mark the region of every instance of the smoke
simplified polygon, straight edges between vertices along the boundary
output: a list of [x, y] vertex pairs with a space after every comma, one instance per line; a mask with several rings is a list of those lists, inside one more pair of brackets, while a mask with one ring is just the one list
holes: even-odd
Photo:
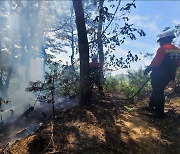
[[[34, 94], [24, 91], [28, 87], [29, 81], [43, 80], [43, 64], [44, 62], [43, 57], [44, 52], [42, 48], [45, 42], [45, 32], [54, 28], [54, 23], [58, 16], [57, 15], [63, 14], [65, 9], [67, 9], [66, 5], [62, 5], [59, 1], [14, 1], [15, 2], [7, 1], [0, 1], [0, 7], [1, 11], [0, 16], [3, 20], [1, 20], [0, 27], [2, 30], [0, 33], [0, 40], [2, 40], [0, 43], [0, 59], [4, 59], [7, 58], [7, 64], [0, 62], [1, 67], [5, 67], [7, 65], [13, 68], [13, 72], [11, 73], [11, 77], [9, 86], [8, 91], [8, 99], [12, 102], [7, 104], [3, 104], [2, 109], [5, 111], [1, 113], [1, 115], [5, 121], [10, 120], [17, 116], [21, 114], [28, 109], [29, 105], [33, 105], [36, 98]], [[8, 75], [8, 71], [3, 74], [6, 78]], [[52, 7], [55, 12], [52, 12]], [[0, 71], [2, 74], [2, 68]], [[62, 3], [66, 2], [61, 2]]]
[[[51, 24], [50, 21], [47, 21], [46, 12], [47, 9], [43, 1], [34, 1], [30, 2], [24, 1], [20, 2], [2, 1], [0, 5], [3, 10], [3, 14], [1, 10], [0, 17], [5, 20], [1, 20], [0, 29], [4, 30], [0, 32], [1, 46], [1, 59], [7, 59], [7, 64], [2, 64], [1, 62], [1, 67], [6, 67], [6, 65], [13, 68], [13, 69], [8, 90], [8, 99], [12, 102], [7, 104], [3, 104], [1, 108], [5, 112], [1, 112], [1, 115], [4, 121], [11, 120], [15, 117], [21, 114], [28, 109], [29, 105], [33, 103], [32, 99], [35, 99], [33, 94], [25, 91], [28, 86], [29, 80], [33, 80], [34, 81], [43, 79], [42, 67], [43, 63], [42, 56], [42, 46], [44, 42], [43, 38], [45, 30], [46, 29], [50, 28]], [[1, 69], [1, 73], [5, 72], [3, 77], [2, 75], [1, 78], [5, 77], [6, 78], [8, 77], [8, 73]]]
[[35, 100], [35, 96], [31, 93], [25, 92], [25, 90], [24, 90], [27, 86], [27, 84], [23, 84], [25, 85], [21, 85], [17, 91], [14, 91], [12, 95], [11, 93], [9, 96], [9, 100], [11, 100], [12, 101], [7, 104], [4, 104], [2, 105], [3, 111], [1, 114], [3, 122], [10, 122], [16, 120], [16, 118], [20, 115], [31, 106], [33, 105], [33, 97]]

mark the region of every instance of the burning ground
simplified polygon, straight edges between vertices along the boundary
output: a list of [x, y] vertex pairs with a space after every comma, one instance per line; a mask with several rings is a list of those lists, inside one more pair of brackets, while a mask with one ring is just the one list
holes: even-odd
[[148, 100], [142, 100], [135, 104], [129, 101], [120, 101], [118, 97], [109, 95], [104, 99], [93, 100], [93, 103], [91, 107], [85, 108], [74, 107], [65, 111], [61, 110], [56, 110], [57, 115], [55, 121], [50, 118], [45, 121], [35, 133], [33, 133], [25, 138], [17, 141], [8, 148], [7, 147], [6, 153], [20, 153], [18, 154], [27, 153], [109, 153], [119, 153], [126, 154], [133, 153], [142, 154], [147, 153], [149, 154], [154, 153], [158, 154], [165, 153], [171, 153], [176, 154], [180, 153], [180, 143], [179, 139], [180, 131], [179, 125], [180, 123], [179, 119], [180, 109], [179, 110], [180, 100], [178, 96], [168, 99], [166, 105], [166, 117], [163, 119], [152, 117], [147, 115], [146, 112], [140, 109]]

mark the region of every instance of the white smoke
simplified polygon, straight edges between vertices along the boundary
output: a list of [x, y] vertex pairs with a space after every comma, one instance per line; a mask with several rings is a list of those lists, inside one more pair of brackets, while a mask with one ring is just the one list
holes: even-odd
[[[42, 46], [45, 41], [44, 38], [45, 33], [49, 30], [54, 29], [54, 24], [60, 16], [65, 14], [71, 5], [71, 1], [47, 1], [43, 0], [41, 1], [22, 1], [18, 2], [18, 1], [13, 2], [9, 1], [4, 1], [0, 2], [0, 6], [2, 5], [5, 12], [0, 14], [2, 16], [6, 19], [0, 26], [1, 29], [4, 29], [4, 31], [0, 32], [0, 36], [3, 41], [8, 43], [3, 43], [3, 48], [2, 50], [6, 52], [10, 55], [15, 52], [16, 61], [17, 60], [22, 57], [21, 52], [22, 50], [26, 50], [23, 52], [30, 52], [31, 56], [30, 67], [30, 81], [43, 80], [43, 61], [42, 56], [43, 58]], [[25, 74], [25, 70], [26, 60], [24, 65], [14, 64], [13, 69], [13, 75], [8, 92], [10, 97], [7, 99], [11, 101], [11, 103], [1, 105], [4, 112], [1, 112], [0, 114], [3, 118], [3, 120], [12, 118], [17, 116], [21, 114], [26, 110], [27, 110], [29, 106], [34, 104], [33, 100], [37, 100], [34, 94], [24, 90], [29, 86], [29, 81], [26, 81]], [[24, 38], [20, 37], [23, 33]], [[25, 8], [28, 6], [32, 7], [32, 8]], [[22, 48], [23, 43], [26, 45]], [[51, 11], [51, 14], [48, 12]], [[24, 13], [21, 12], [24, 11]], [[14, 51], [11, 50], [14, 49]], [[8, 57], [11, 58], [11, 56]]]

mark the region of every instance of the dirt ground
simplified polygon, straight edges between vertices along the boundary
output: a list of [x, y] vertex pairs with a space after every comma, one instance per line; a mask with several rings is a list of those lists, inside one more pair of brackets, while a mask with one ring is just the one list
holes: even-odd
[[47, 120], [36, 132], [21, 140], [17, 141], [9, 147], [6, 153], [20, 154], [37, 153], [64, 153], [93, 154], [97, 153], [110, 154], [180, 154], [180, 98], [176, 96], [166, 99], [166, 114], [165, 118], [160, 118], [149, 116], [146, 112], [141, 109], [141, 107], [147, 105], [147, 99], [139, 100], [135, 103], [128, 101], [123, 101], [119, 99], [119, 95], [114, 94], [113, 96], [109, 95], [102, 99], [93, 100], [92, 106], [87, 108], [81, 108], [77, 107], [64, 111], [58, 111], [55, 120]]

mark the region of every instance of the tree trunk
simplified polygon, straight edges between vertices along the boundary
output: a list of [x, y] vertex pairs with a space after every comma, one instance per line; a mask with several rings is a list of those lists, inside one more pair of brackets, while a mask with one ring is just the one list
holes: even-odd
[[1, 37], [0, 40], [0, 92], [2, 92], [3, 84], [3, 74], [2, 70], [3, 71], [2, 64], [1, 60], [2, 62], [1, 58], [1, 54], [2, 50], [1, 52], [2, 48], [1, 43]]
[[0, 97], [4, 97], [4, 89], [3, 76], [3, 68], [4, 67], [0, 66], [1, 67], [0, 74], [0, 93], [1, 93]]
[[8, 88], [5, 88], [5, 87], [1, 90], [2, 92], [2, 98], [4, 99], [8, 99]]
[[[71, 52], [72, 50], [71, 59], [71, 63], [73, 70], [74, 73], [76, 73], [75, 71], [74, 64], [74, 52], [75, 54], [74, 48], [75, 50], [74, 43], [74, 33], [73, 20], [72, 22], [73, 18], [73, 11], [72, 9], [71, 14], [70, 24], [71, 26]], [[75, 74], [75, 75], [76, 75], [77, 74]]]
[[15, 58], [16, 52], [14, 46], [14, 38], [12, 38], [11, 47], [11, 52], [12, 56], [11, 54], [11, 59], [7, 74], [7, 75], [4, 86], [4, 98], [7, 98], [8, 100], [8, 91], [9, 87], [13, 72], [13, 67], [15, 63]]
[[84, 12], [82, 2], [81, 0], [73, 0], [73, 4], [75, 12], [76, 19], [76, 23], [78, 35], [78, 41], [80, 60], [80, 102], [80, 106], [86, 106], [91, 105], [90, 90], [89, 70], [89, 48], [88, 44], [87, 33], [86, 29], [85, 24]]
[[102, 30], [103, 22], [101, 12], [103, 11], [101, 11], [103, 8], [104, 0], [99, 0], [99, 15], [100, 19], [99, 17], [98, 30], [97, 34], [98, 42], [98, 49], [99, 57], [99, 61], [102, 66], [104, 65], [104, 56], [103, 47], [102, 34]]
[[42, 77], [45, 78], [46, 66], [47, 59], [47, 55], [45, 51], [44, 45], [42, 45], [42, 49], [41, 47], [43, 58], [43, 70]]
[[[0, 37], [0, 59], [1, 61], [1, 56], [2, 48], [1, 41], [2, 41]], [[1, 63], [0, 62], [0, 64], [1, 64]]]
[[[8, 91], [10, 83], [12, 77], [13, 69], [12, 67], [13, 63], [11, 63], [9, 67], [8, 74], [7, 75], [6, 82], [5, 82], [2, 94], [5, 95], [2, 97], [8, 99]], [[14, 60], [14, 59], [13, 58], [13, 60]]]
[[5, 78], [3, 82], [3, 76], [4, 72], [3, 71], [3, 67], [1, 67], [0, 78], [0, 90], [4, 99], [8, 99], [8, 90], [12, 76], [13, 71], [13, 67], [15, 59], [15, 53], [13, 45], [12, 46], [11, 53], [12, 53], [11, 57], [11, 61], [7, 72], [6, 79]]
[[[30, 79], [30, 63], [31, 59], [29, 53], [27, 53], [26, 63], [25, 68], [25, 82], [29, 81]], [[29, 52], [29, 51], [28, 50], [28, 52]]]

